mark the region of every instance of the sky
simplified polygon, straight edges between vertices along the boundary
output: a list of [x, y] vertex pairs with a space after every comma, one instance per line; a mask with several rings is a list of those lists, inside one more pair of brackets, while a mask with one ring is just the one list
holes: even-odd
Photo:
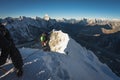
[[101, 18], [116, 19], [120, 19], [120, 0], [0, 0], [0, 16], [1, 18], [10, 17], [17, 17], [21, 16], [34, 17], [39, 16], [37, 17], [42, 17], [46, 14], [47, 14], [52, 18], [73, 18], [77, 19], [82, 18]]

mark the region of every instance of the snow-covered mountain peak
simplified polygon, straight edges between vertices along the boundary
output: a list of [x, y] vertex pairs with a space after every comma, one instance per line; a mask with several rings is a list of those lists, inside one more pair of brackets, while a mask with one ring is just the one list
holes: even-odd
[[50, 17], [49, 18], [48, 14], [45, 14], [44, 19], [44, 20], [48, 21]]
[[68, 34], [64, 33], [61, 31], [52, 31], [50, 38], [49, 44], [50, 46], [51, 51], [62, 53], [66, 53], [64, 51], [67, 47], [69, 40]]

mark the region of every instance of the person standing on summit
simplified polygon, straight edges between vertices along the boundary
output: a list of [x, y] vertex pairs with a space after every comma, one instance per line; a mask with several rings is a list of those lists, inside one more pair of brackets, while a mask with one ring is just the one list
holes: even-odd
[[42, 47], [43, 47], [47, 46], [48, 38], [48, 34], [44, 32], [43, 34], [42, 32], [42, 36], [41, 34], [40, 39]]
[[44, 51], [50, 51], [49, 44], [48, 46], [49, 38], [49, 34], [45, 32], [44, 31], [40, 37], [40, 40], [42, 47]]
[[18, 77], [22, 76], [23, 74], [23, 62], [22, 57], [18, 49], [16, 48], [12, 38], [11, 37], [11, 36], [7, 28], [6, 29], [4, 25], [2, 25], [1, 21], [0, 23], [0, 46], [1, 50], [0, 61], [0, 66], [4, 64], [5, 64], [6, 61], [8, 57], [10, 57], [14, 66]]

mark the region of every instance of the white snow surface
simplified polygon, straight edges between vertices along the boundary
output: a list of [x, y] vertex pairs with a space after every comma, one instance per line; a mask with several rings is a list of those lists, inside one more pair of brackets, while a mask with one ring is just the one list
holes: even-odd
[[51, 51], [55, 52], [64, 53], [66, 53], [64, 51], [67, 47], [67, 45], [69, 41], [69, 39], [68, 34], [66, 34], [61, 31], [53, 31], [51, 34], [49, 44]]
[[49, 18], [48, 14], [45, 14], [44, 19], [44, 20], [48, 21], [49, 19]]
[[[106, 64], [101, 63], [92, 51], [88, 50], [80, 45], [71, 38], [66, 34], [60, 31], [53, 31], [51, 36], [50, 39], [51, 39], [49, 43], [50, 44], [52, 44], [51, 47], [52, 52], [44, 52], [43, 50], [39, 49], [23, 48], [19, 49], [21, 53], [24, 60], [24, 67], [23, 65], [24, 72], [23, 76], [21, 78], [17, 78], [15, 74], [16, 73], [11, 73], [4, 78], [0, 80], [120, 80], [120, 78], [115, 75]], [[56, 45], [55, 43], [53, 47], [52, 41], [51, 40], [55, 41]], [[61, 48], [62, 47], [64, 48]], [[62, 53], [64, 54], [61, 54]], [[27, 59], [24, 59], [25, 58]]]

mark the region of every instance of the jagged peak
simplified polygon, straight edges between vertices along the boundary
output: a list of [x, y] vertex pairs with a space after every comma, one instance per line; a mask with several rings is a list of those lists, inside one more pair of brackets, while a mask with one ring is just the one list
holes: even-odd
[[47, 13], [46, 15], [45, 13], [44, 20], [48, 21], [50, 18]]

